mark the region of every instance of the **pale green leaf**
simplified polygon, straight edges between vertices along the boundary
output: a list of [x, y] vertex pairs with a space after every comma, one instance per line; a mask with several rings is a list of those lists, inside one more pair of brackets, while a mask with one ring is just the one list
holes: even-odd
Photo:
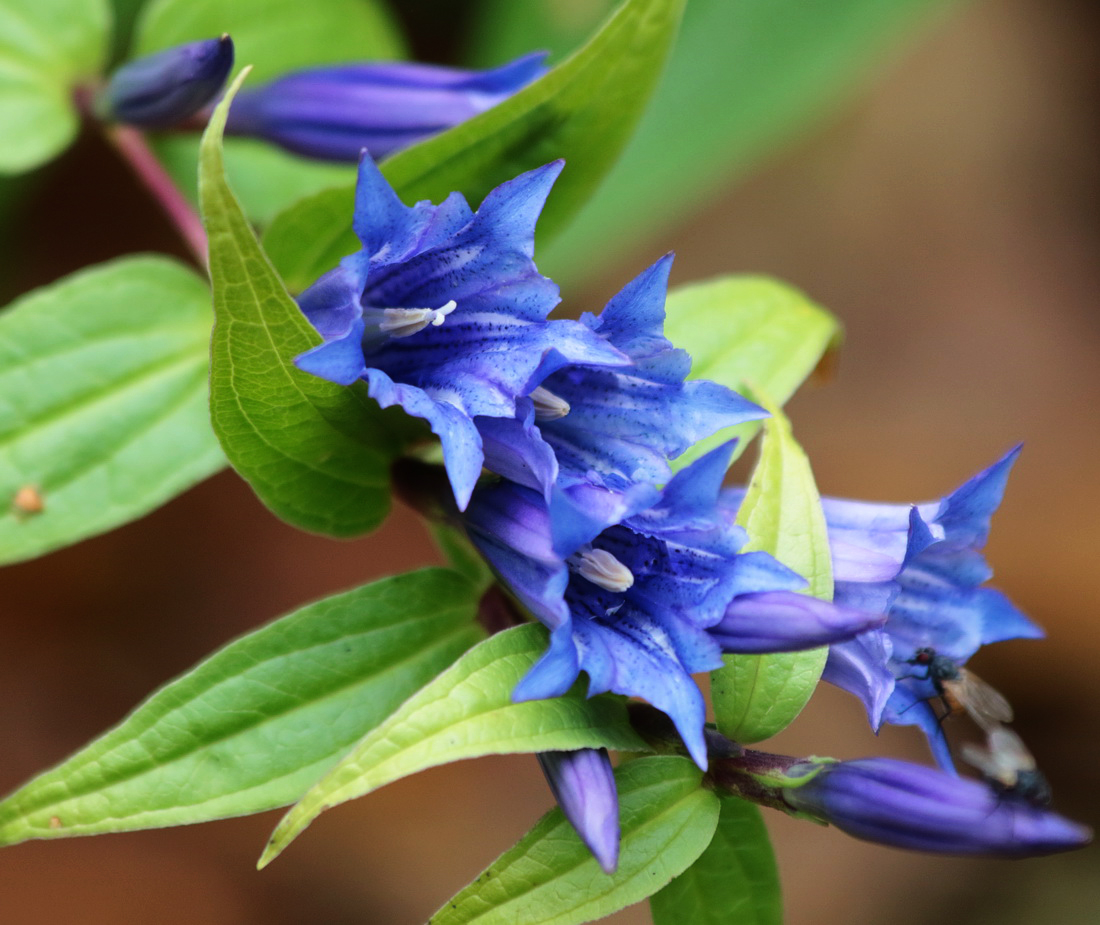
[[[691, 378], [711, 379], [750, 397], [755, 388], [782, 406], [817, 366], [826, 352], [839, 346], [842, 331], [836, 318], [793, 287], [762, 276], [727, 276], [675, 288], [670, 292], [666, 306], [665, 336], [692, 356]], [[754, 421], [723, 430], [696, 445], [675, 461], [674, 467], [682, 468], [712, 448], [736, 436], [735, 458], [741, 454], [762, 426], [762, 422]]]
[[190, 823], [262, 811], [292, 802], [329, 768], [345, 750], [481, 636], [474, 621], [477, 595], [470, 583], [443, 569], [429, 569], [388, 579], [312, 604], [233, 642], [151, 696], [119, 725], [0, 803], [0, 844]]
[[[775, 404], [760, 395], [755, 395], [773, 416], [767, 421], [759, 459], [737, 519], [749, 536], [745, 550], [766, 550], [809, 581], [808, 593], [828, 601], [833, 593], [830, 551], [825, 521], [809, 461], [791, 433], [790, 423]], [[746, 745], [771, 737], [794, 720], [814, 691], [825, 663], [827, 647], [801, 652], [755, 656], [724, 655], [724, 667], [712, 673], [712, 698], [720, 732]]]
[[519, 843], [496, 860], [477, 879], [445, 904], [429, 921], [429, 925], [517, 925], [570, 925], [596, 920], [650, 896], [691, 865], [711, 841], [719, 816], [718, 796], [700, 786], [702, 773], [687, 759], [676, 757], [649, 757], [631, 761], [616, 771], [622, 833], [619, 866], [613, 875], [605, 875], [558, 808], [548, 813]]
[[612, 695], [585, 699], [582, 681], [562, 697], [513, 704], [512, 690], [548, 648], [547, 631], [540, 625], [528, 624], [496, 634], [473, 650], [414, 696], [360, 742], [286, 814], [275, 831], [260, 862], [261, 868], [271, 861], [323, 811], [429, 767], [483, 755], [607, 746], [619, 750], [638, 750], [645, 747], [629, 725], [624, 702]]
[[389, 506], [389, 464], [399, 449], [384, 417], [360, 382], [352, 389], [298, 371], [292, 360], [322, 341], [290, 296], [264, 253], [225, 178], [220, 144], [227, 110], [242, 74], [213, 114], [203, 140], [200, 184], [202, 212], [210, 243], [210, 262], [216, 320], [211, 351], [211, 415], [215, 431], [231, 463], [272, 511], [297, 527], [336, 536], [349, 536], [372, 529], [383, 520]]
[[96, 76], [106, 57], [110, 24], [110, 8], [106, 0], [5, 0], [0, 6], [0, 140], [0, 174], [23, 172], [37, 166], [61, 152], [76, 136], [80, 119], [73, 99], [73, 89], [85, 80]]
[[775, 858], [759, 808], [738, 798], [726, 796], [720, 799], [721, 808], [717, 827], [712, 842], [695, 863], [650, 899], [654, 925], [782, 925], [782, 901]]
[[[453, 191], [462, 192], [471, 203], [479, 203], [491, 189], [521, 173], [562, 157], [568, 162], [539, 220], [540, 241], [559, 231], [592, 194], [625, 145], [653, 89], [675, 35], [686, 0], [627, 0], [582, 50], [504, 102], [458, 126], [389, 158], [381, 169], [405, 203], [421, 200], [440, 202]], [[360, 248], [351, 228], [353, 189], [332, 191], [278, 216], [265, 240], [274, 261], [295, 288], [309, 282], [333, 266], [337, 259]], [[305, 240], [316, 262], [308, 265], [298, 247]]]
[[[0, 313], [0, 563], [29, 558], [111, 528], [145, 514], [223, 466], [225, 460], [211, 430], [206, 406], [209, 332], [212, 320], [209, 289], [195, 273], [167, 258], [140, 255], [93, 267], [26, 295]], [[33, 514], [16, 495], [37, 495], [44, 509]]]

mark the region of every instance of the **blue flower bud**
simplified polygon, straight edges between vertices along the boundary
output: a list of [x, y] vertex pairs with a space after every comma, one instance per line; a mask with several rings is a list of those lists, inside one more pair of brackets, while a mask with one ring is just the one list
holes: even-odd
[[181, 45], [126, 63], [113, 74], [102, 94], [101, 110], [107, 118], [144, 128], [167, 128], [188, 119], [214, 100], [221, 90], [232, 68], [234, 57], [233, 43], [228, 34], [218, 38]]
[[799, 651], [848, 640], [864, 631], [881, 626], [886, 619], [885, 615], [848, 608], [792, 591], [771, 591], [741, 595], [729, 604], [721, 621], [708, 631], [725, 652], [747, 654]]
[[620, 829], [616, 788], [612, 768], [606, 750], [586, 748], [574, 751], [556, 751], [540, 753], [537, 757], [553, 793], [566, 818], [574, 828], [606, 873], [611, 874], [617, 869], [619, 851]]
[[998, 795], [982, 782], [957, 777], [929, 767], [880, 757], [824, 764], [805, 763], [788, 768], [787, 775], [814, 774], [808, 781], [783, 788], [782, 797], [790, 807], [832, 824], [856, 838], [907, 849], [950, 854], [1025, 857], [1079, 848], [1091, 840], [1092, 830], [1024, 801]]
[[545, 72], [544, 52], [531, 53], [497, 69], [481, 72], [405, 62], [354, 64], [298, 71], [284, 76], [263, 87], [239, 93], [228, 115], [226, 133], [260, 138], [307, 157], [337, 161], [357, 162], [364, 147], [375, 160], [458, 124], [496, 105]]

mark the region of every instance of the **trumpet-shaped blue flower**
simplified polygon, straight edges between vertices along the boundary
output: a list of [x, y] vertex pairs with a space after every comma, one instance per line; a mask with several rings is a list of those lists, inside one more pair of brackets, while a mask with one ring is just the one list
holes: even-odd
[[409, 414], [425, 419], [441, 440], [446, 466], [460, 509], [467, 503], [483, 464], [482, 440], [473, 421], [475, 416], [515, 418], [518, 398], [528, 395], [547, 374], [568, 363], [627, 364], [629, 360], [603, 339], [576, 321], [545, 319], [558, 300], [558, 286], [538, 272], [533, 260], [534, 224], [563, 163], [555, 162], [506, 182], [488, 194], [475, 214], [457, 192], [437, 206], [424, 202], [405, 207], [368, 156], [360, 164], [353, 228], [364, 246], [300, 295], [299, 305], [325, 342], [295, 360], [300, 369], [344, 385], [364, 378], [370, 395], [384, 407], [399, 405]]
[[954, 769], [940, 723], [930, 702], [937, 696], [932, 683], [910, 662], [919, 648], [930, 648], [962, 665], [983, 645], [1012, 638], [1035, 638], [1043, 633], [998, 590], [982, 586], [993, 574], [980, 551], [987, 539], [991, 518], [1001, 500], [1010, 469], [1019, 453], [1019, 446], [939, 502], [908, 506], [823, 498], [833, 560], [837, 603], [858, 609], [886, 614], [884, 629], [832, 647], [823, 678], [862, 697], [874, 727], [884, 722], [919, 726], [928, 737], [937, 761], [946, 769]]
[[692, 362], [686, 352], [676, 348], [663, 336], [664, 306], [672, 255], [666, 255], [638, 276], [613, 297], [598, 317], [585, 313], [580, 322], [631, 361], [628, 366], [567, 365], [549, 374], [529, 397], [520, 401], [516, 418], [477, 419], [484, 444], [487, 467], [513, 481], [541, 491], [551, 505], [554, 535], [570, 526], [591, 502], [593, 494], [585, 485], [609, 491], [594, 493], [604, 504], [644, 483], [661, 484], [672, 478], [668, 462], [696, 442], [727, 426], [767, 416], [764, 410], [723, 386], [705, 380], [685, 381]]
[[808, 763], [791, 767], [787, 773], [796, 779], [800, 772], [814, 775], [807, 781], [782, 789], [782, 797], [789, 806], [836, 826], [856, 838], [907, 849], [950, 854], [1025, 857], [1078, 848], [1092, 840], [1090, 829], [1024, 801], [1004, 798], [979, 781], [958, 778], [932, 768], [885, 758], [869, 758], [825, 764]]
[[234, 47], [228, 34], [222, 37], [180, 45], [124, 64], [111, 77], [101, 96], [101, 108], [109, 118], [144, 128], [167, 128], [184, 121], [212, 102], [222, 88], [233, 65]]
[[[564, 694], [582, 670], [590, 676], [589, 695], [609, 691], [642, 698], [670, 717], [695, 761], [705, 768], [704, 699], [690, 674], [721, 667], [722, 637], [738, 635], [727, 624], [717, 636], [710, 631], [725, 621], [732, 601], [764, 592], [792, 592], [806, 582], [765, 553], [740, 553], [746, 535], [716, 505], [732, 446], [727, 443], [676, 475], [661, 492], [642, 484], [617, 493], [588, 484], [577, 485], [569, 529], [552, 530], [551, 507], [541, 492], [507, 481], [478, 489], [464, 519], [471, 539], [517, 598], [551, 630], [549, 650], [516, 687], [516, 700], [540, 699]], [[830, 640], [856, 633], [879, 618], [862, 616], [841, 631], [835, 625]], [[820, 644], [816, 632], [804, 647]], [[760, 606], [779, 607], [774, 597]], [[800, 647], [786, 639], [783, 649]]]
[[546, 72], [544, 52], [535, 52], [493, 70], [473, 71], [407, 62], [347, 64], [292, 72], [262, 87], [240, 92], [227, 118], [226, 133], [260, 138], [296, 153], [318, 159], [355, 162], [365, 148], [376, 160], [460, 123], [498, 104]]

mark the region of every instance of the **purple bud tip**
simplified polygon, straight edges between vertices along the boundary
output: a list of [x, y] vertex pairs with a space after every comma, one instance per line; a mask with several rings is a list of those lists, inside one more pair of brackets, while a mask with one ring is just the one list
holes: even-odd
[[539, 753], [537, 757], [553, 793], [566, 818], [598, 861], [605, 873], [611, 874], [617, 869], [620, 834], [617, 794], [612, 768], [606, 749], [585, 749], [573, 751], [559, 751]]
[[1041, 855], [1082, 847], [1092, 839], [1091, 830], [1044, 809], [994, 793], [987, 785], [974, 780], [959, 778], [933, 768], [885, 758], [869, 758], [824, 765], [814, 777], [802, 785], [783, 789], [783, 798], [789, 806], [835, 825], [853, 837], [902, 848], [947, 854], [1022, 857]]
[[227, 34], [217, 38], [182, 45], [126, 63], [114, 73], [103, 92], [102, 108], [107, 118], [144, 128], [167, 128], [185, 121], [213, 101], [221, 91], [233, 65], [234, 51], [233, 42]]

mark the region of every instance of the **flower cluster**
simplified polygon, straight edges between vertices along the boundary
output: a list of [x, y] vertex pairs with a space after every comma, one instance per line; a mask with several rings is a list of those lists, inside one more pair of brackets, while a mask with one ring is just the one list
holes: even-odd
[[[666, 256], [634, 278], [600, 313], [575, 320], [549, 320], [559, 290], [533, 263], [534, 224], [562, 164], [553, 163], [510, 180], [490, 193], [475, 213], [458, 193], [439, 204], [403, 205], [366, 154], [360, 164], [354, 227], [364, 246], [302, 293], [298, 302], [324, 342], [295, 361], [301, 369], [345, 385], [362, 379], [375, 400], [426, 420], [440, 439], [454, 517], [514, 598], [550, 629], [550, 647], [513, 692], [517, 701], [562, 695], [585, 671], [591, 695], [607, 691], [645, 699], [670, 717], [693, 760], [706, 767], [705, 702], [691, 674], [720, 668], [722, 652], [790, 651], [840, 641], [882, 624], [883, 615], [805, 597], [805, 580], [763, 552], [741, 552], [747, 538], [719, 501], [733, 445], [721, 446], [673, 476], [668, 461], [721, 428], [766, 416], [756, 405], [713, 381], [686, 381], [691, 359], [663, 336], [664, 304], [672, 257]], [[563, 768], [576, 777], [576, 764], [543, 761], [560, 794]]]

